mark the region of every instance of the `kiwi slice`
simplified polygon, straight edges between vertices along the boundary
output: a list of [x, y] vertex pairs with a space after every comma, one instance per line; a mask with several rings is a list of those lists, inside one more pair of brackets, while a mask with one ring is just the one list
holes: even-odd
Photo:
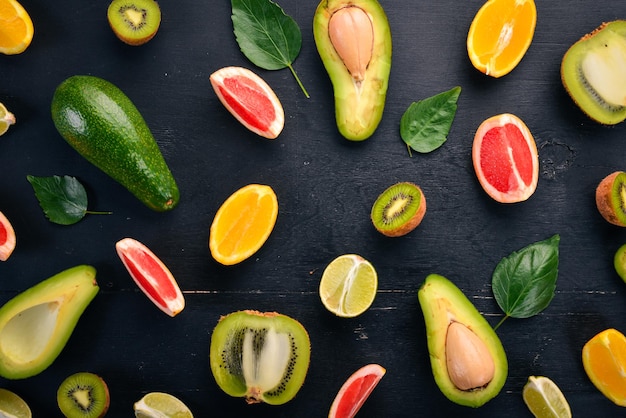
[[417, 227], [421, 223], [426, 211], [426, 199], [420, 188], [416, 185], [410, 182], [401, 182], [393, 185], [388, 188], [377, 198], [372, 207], [371, 212], [371, 219], [375, 228], [384, 235], [391, 237], [399, 237], [407, 234]]
[[160, 8], [157, 2], [153, 0], [113, 0], [110, 4], [108, 8], [107, 16], [110, 26], [117, 37], [127, 44], [136, 46], [144, 44], [154, 37], [158, 30], [161, 20], [161, 13]]
[[596, 189], [596, 204], [600, 213], [605, 220], [612, 224], [624, 227], [626, 226], [626, 173], [621, 171], [616, 171], [606, 177], [601, 181]]
[[563, 58], [561, 66], [561, 78], [564, 86], [575, 103], [592, 119], [602, 124], [613, 125], [621, 122], [626, 119], [626, 20], [617, 20], [603, 24], [590, 33], [585, 35], [570, 47]]
[[104, 380], [99, 376], [93, 373], [87, 372], [80, 372], [67, 377], [60, 385], [57, 392], [57, 401], [59, 408], [65, 417], [70, 418], [90, 418], [103, 417], [108, 410], [110, 400], [108, 387]]
[[258, 403], [262, 402], [273, 405], [285, 404], [295, 396], [304, 382], [310, 362], [310, 341], [307, 331], [298, 321], [288, 316], [273, 312], [264, 313], [253, 310], [244, 310], [221, 317], [212, 334], [210, 345], [210, 366], [217, 384], [227, 394], [234, 397], [244, 397], [248, 403]]

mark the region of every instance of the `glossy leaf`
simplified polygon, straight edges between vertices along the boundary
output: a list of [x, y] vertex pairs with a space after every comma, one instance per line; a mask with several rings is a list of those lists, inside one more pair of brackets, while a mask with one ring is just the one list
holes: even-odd
[[534, 243], [502, 259], [495, 268], [492, 279], [492, 288], [496, 301], [507, 317], [526, 318], [537, 314], [546, 308], [553, 299], [558, 272], [559, 252], [559, 247], [560, 238], [558, 234], [548, 239]]
[[414, 150], [421, 153], [428, 153], [438, 148], [445, 143], [456, 113], [457, 107], [457, 101], [462, 88], [457, 86], [447, 91], [411, 104], [402, 116], [400, 124], [400, 133], [404, 142]]

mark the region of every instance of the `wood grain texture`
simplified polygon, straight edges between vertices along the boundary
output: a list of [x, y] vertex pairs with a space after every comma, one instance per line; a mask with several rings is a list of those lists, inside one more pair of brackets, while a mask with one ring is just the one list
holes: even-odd
[[[25, 54], [1, 57], [0, 99], [16, 116], [18, 121], [0, 141], [0, 210], [11, 220], [19, 238], [15, 253], [0, 266], [0, 302], [4, 303], [19, 292], [64, 269], [84, 262], [96, 266], [101, 290], [55, 363], [40, 375], [21, 381], [0, 380], [0, 386], [16, 391], [30, 404], [36, 416], [58, 416], [55, 400], [57, 386], [68, 374], [85, 370], [101, 374], [111, 386], [111, 416], [131, 416], [133, 403], [149, 391], [167, 391], [183, 399], [198, 417], [324, 417], [342, 382], [358, 367], [375, 361], [388, 371], [358, 417], [529, 417], [520, 393], [529, 375], [548, 375], [563, 389], [575, 416], [591, 418], [624, 415], [624, 411], [602, 396], [586, 378], [580, 358], [585, 341], [610, 326], [626, 332], [626, 286], [613, 271], [612, 255], [626, 240], [626, 230], [607, 224], [595, 210], [594, 187], [608, 172], [626, 169], [626, 124], [604, 128], [587, 119], [574, 105], [560, 83], [559, 63], [568, 46], [604, 21], [626, 18], [626, 2], [605, 0], [537, 1], [538, 19], [534, 41], [516, 70], [501, 79], [490, 79], [472, 68], [464, 46], [468, 27], [482, 1], [440, 1], [382, 0], [392, 29], [394, 48], [389, 94], [383, 119], [374, 136], [362, 143], [350, 143], [340, 136], [335, 126], [332, 87], [314, 45], [311, 24], [317, 1], [280, 0], [280, 4], [301, 26], [304, 46], [294, 66], [312, 98], [306, 99], [289, 72], [257, 70], [240, 52], [231, 29], [230, 2], [161, 1], [163, 23], [156, 37], [143, 47], [129, 47], [116, 39], [105, 21], [107, 2], [66, 1], [62, 4], [23, 0], [35, 24], [35, 39]], [[532, 319], [507, 320], [498, 330], [510, 362], [509, 377], [500, 395], [477, 410], [454, 405], [440, 393], [432, 378], [417, 290], [428, 273], [440, 273], [455, 282], [494, 326], [503, 317], [491, 293], [491, 273], [502, 256], [557, 233], [561, 236], [559, 274], [555, 298], [546, 310]], [[154, 213], [74, 152], [55, 131], [49, 111], [53, 90], [66, 76], [91, 73], [115, 83], [133, 100], [151, 128], [181, 188], [181, 204], [171, 213]], [[285, 406], [248, 405], [223, 393], [215, 384], [208, 365], [209, 336], [220, 315], [247, 308], [281, 312], [300, 320], [312, 336], [312, 360], [307, 380], [296, 398]], [[538, 189], [527, 202], [504, 206], [489, 199], [477, 182], [470, 159], [474, 131], [484, 119], [504, 111], [517, 114], [535, 135], [541, 166]], [[218, 207], [235, 189], [252, 182], [272, 185], [279, 198], [279, 215], [275, 229], [264, 247], [247, 262], [227, 268], [212, 261], [207, 246], [209, 225]], [[245, 130], [220, 104], [209, 85], [209, 74], [227, 64], [252, 68], [274, 88], [286, 111], [286, 126], [279, 139], [270, 142]], [[324, 310], [316, 290], [324, 267], [337, 255], [358, 252], [373, 263], [379, 274], [379, 292], [370, 311], [355, 319], [336, 318]], [[165, 317], [135, 286], [115, 253], [114, 243], [127, 235], [144, 242], [168, 265], [185, 293], [187, 308], [176, 318]], [[410, 103], [459, 85], [462, 89], [458, 110], [447, 143], [433, 153], [409, 156], [399, 134], [399, 120]], [[381, 191], [398, 180], [418, 183], [428, 199], [428, 211], [420, 227], [405, 237], [390, 240], [376, 233], [369, 221], [370, 206]], [[110, 216], [90, 216], [69, 228], [48, 223], [26, 179], [26, 175], [76, 175], [88, 189], [90, 209], [113, 211]]]

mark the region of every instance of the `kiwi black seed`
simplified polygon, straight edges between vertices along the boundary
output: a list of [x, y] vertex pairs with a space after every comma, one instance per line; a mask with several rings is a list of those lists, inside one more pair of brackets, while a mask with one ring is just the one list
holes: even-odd
[[621, 171], [616, 171], [605, 177], [599, 184], [596, 189], [596, 203], [598, 210], [604, 219], [610, 223], [619, 226], [626, 227], [626, 173]]
[[153, 0], [113, 0], [108, 7], [107, 16], [110, 26], [117, 37], [127, 44], [136, 46], [144, 44], [154, 37], [160, 25], [161, 19], [161, 11], [157, 2]]
[[374, 226], [378, 231], [384, 235], [391, 237], [397, 237], [408, 234], [420, 224], [426, 212], [426, 199], [420, 188], [416, 185], [410, 182], [400, 182], [391, 186], [381, 193], [374, 203], [371, 210], [371, 219]]
[[585, 35], [572, 45], [564, 55], [561, 65], [561, 77], [563, 85], [573, 100], [588, 117], [602, 124], [613, 125], [626, 120], [626, 20], [618, 20], [604, 23], [590, 33]]
[[80, 372], [67, 377], [60, 385], [57, 392], [57, 401], [59, 408], [65, 417], [70, 418], [92, 418], [103, 417], [108, 410], [110, 400], [108, 387], [104, 380], [99, 376], [93, 373], [87, 372]]

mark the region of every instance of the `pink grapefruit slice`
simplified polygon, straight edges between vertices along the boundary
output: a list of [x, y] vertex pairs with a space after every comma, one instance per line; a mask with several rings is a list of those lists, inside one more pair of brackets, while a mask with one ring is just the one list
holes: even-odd
[[148, 248], [143, 244], [132, 238], [124, 238], [116, 243], [116, 250], [122, 262], [137, 285], [144, 293], [157, 307], [170, 316], [173, 317], [182, 311], [185, 305], [184, 297], [175, 279], [170, 271], [160, 259]]
[[332, 404], [328, 417], [331, 418], [350, 418], [354, 417], [382, 378], [387, 370], [378, 364], [369, 364], [364, 366], [352, 374], [342, 386]]
[[241, 123], [252, 132], [269, 139], [275, 139], [281, 132], [284, 126], [284, 110], [277, 96], [268, 84], [260, 77], [252, 71], [242, 67], [229, 66], [219, 69], [210, 75], [210, 82], [219, 99], [229, 112]]
[[514, 203], [527, 200], [535, 191], [538, 183], [539, 165], [537, 148], [533, 136], [523, 121], [513, 114], [505, 113], [488, 118], [479, 127], [474, 137], [472, 153], [473, 165], [480, 184], [488, 195], [500, 203]]
[[13, 227], [9, 221], [1, 211], [0, 213], [0, 261], [6, 261], [12, 253], [15, 248], [16, 244], [16, 236]]

